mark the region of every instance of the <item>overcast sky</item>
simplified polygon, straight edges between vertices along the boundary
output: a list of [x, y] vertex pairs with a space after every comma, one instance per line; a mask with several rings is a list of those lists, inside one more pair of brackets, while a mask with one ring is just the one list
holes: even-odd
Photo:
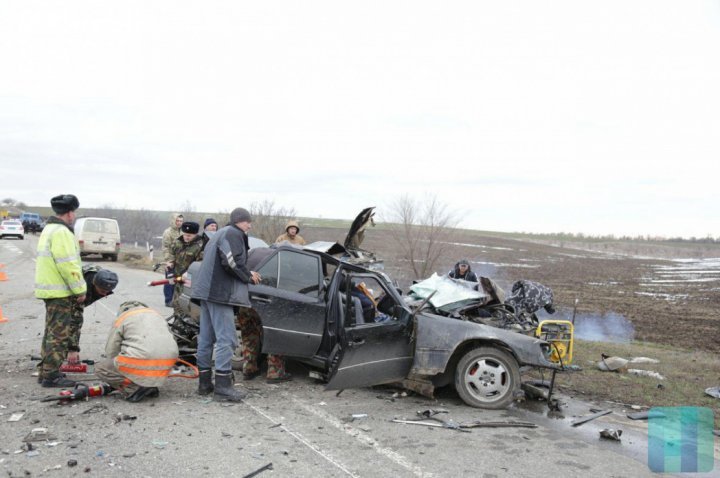
[[681, 236], [720, 236], [718, 168], [720, 153], [720, 1], [428, 1], [298, 2], [137, 1], [105, 2], [1, 0], [0, 11], [0, 196], [44, 206], [54, 194], [72, 192], [89, 208], [107, 204], [130, 208], [173, 209], [189, 200], [198, 211], [226, 210], [269, 198], [279, 206], [294, 207], [300, 216], [352, 218], [365, 206], [378, 205], [380, 214], [397, 196], [433, 194], [463, 215], [462, 226], [483, 230]]

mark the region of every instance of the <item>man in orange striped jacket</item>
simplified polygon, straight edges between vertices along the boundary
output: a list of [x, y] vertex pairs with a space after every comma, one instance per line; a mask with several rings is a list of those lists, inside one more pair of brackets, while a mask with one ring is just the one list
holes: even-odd
[[158, 387], [164, 383], [178, 357], [178, 348], [164, 318], [157, 312], [140, 302], [130, 301], [120, 305], [117, 317], [110, 332], [106, 345], [106, 354], [108, 359], [98, 364], [95, 370], [98, 378], [124, 393], [130, 402], [138, 402], [146, 398], [159, 396]]

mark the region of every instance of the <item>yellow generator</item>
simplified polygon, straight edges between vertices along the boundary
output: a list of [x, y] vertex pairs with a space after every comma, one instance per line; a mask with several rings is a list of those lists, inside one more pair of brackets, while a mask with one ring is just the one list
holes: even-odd
[[557, 364], [563, 367], [571, 364], [573, 353], [573, 345], [574, 339], [572, 322], [565, 320], [545, 320], [540, 322], [535, 332], [535, 336], [550, 343], [551, 347], [551, 351], [548, 359], [552, 362]]

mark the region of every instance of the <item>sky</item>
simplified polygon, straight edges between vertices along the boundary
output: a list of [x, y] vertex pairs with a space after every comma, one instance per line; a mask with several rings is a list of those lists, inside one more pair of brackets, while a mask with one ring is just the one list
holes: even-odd
[[378, 216], [389, 216], [393, 202], [405, 194], [422, 202], [432, 195], [461, 217], [462, 228], [511, 232], [720, 237], [718, 170], [720, 147], [720, 1], [704, 1], [410, 1], [128, 1], [121, 2], [1, 0], [0, 11], [0, 196], [45, 206], [56, 193], [76, 193], [83, 207], [105, 206], [170, 210], [189, 203], [199, 212], [225, 211], [267, 200], [295, 210], [300, 217], [353, 218], [363, 207], [378, 206]]

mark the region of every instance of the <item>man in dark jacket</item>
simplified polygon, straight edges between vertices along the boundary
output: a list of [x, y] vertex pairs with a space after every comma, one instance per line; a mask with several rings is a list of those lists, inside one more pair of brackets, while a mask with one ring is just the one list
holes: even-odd
[[461, 259], [455, 266], [453, 270], [448, 273], [448, 277], [455, 279], [461, 279], [470, 282], [478, 282], [478, 277], [471, 269], [469, 261], [465, 259]]
[[[229, 225], [216, 232], [207, 244], [199, 271], [193, 278], [192, 297], [201, 301], [200, 330], [198, 342], [197, 361], [200, 375], [198, 393], [204, 396], [214, 391], [215, 400], [241, 401], [245, 393], [233, 388], [233, 381], [231, 359], [238, 342], [235, 326], [235, 307], [251, 307], [247, 284], [260, 282], [261, 278], [257, 272], [249, 270], [246, 265], [248, 246], [247, 232], [251, 229], [251, 215], [245, 208], [236, 208], [231, 212]], [[213, 386], [211, 369], [213, 348], [215, 348], [215, 383]]]

